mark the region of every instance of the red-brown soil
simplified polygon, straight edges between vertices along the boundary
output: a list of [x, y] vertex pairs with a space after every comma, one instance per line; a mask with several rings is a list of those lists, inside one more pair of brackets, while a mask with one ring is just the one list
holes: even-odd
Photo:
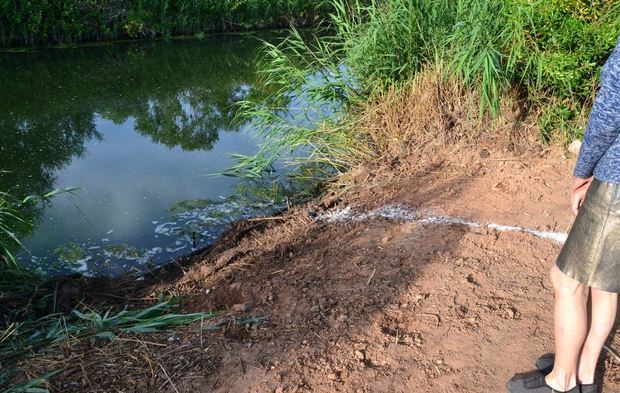
[[[316, 212], [352, 206], [361, 211], [397, 202], [429, 212], [462, 217], [485, 223], [491, 222], [565, 232], [571, 220], [567, 197], [572, 161], [555, 150], [522, 155], [481, 147], [438, 151], [427, 164], [418, 156], [403, 157], [384, 164], [359, 169], [351, 178], [352, 188], [339, 198], [332, 194], [320, 203], [298, 206], [277, 218], [237, 223], [216, 245], [198, 255], [182, 277], [147, 288], [150, 294], [163, 290], [186, 296], [185, 311], [227, 310], [217, 321], [204, 321], [204, 325], [220, 323], [217, 332], [201, 333], [200, 324], [180, 328], [174, 333], [123, 337], [112, 344], [102, 340], [69, 346], [61, 352], [38, 356], [24, 364], [33, 375], [57, 369], [63, 370], [50, 381], [54, 391], [141, 392], [505, 392], [505, 382], [516, 373], [531, 370], [537, 356], [553, 350], [552, 325], [552, 290], [546, 276], [561, 246], [528, 234], [375, 219], [365, 222], [331, 223], [313, 218]], [[598, 378], [605, 393], [620, 392], [620, 364], [604, 351]], [[617, 354], [620, 346], [615, 330], [608, 344]], [[238, 325], [234, 318], [261, 317], [260, 321]]]

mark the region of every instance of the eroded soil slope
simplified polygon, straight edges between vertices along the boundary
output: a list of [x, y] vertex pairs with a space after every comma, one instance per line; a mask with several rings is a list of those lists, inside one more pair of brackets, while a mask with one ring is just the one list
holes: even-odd
[[[457, 216], [481, 222], [523, 226], [543, 230], [566, 231], [571, 219], [566, 194], [572, 162], [557, 151], [540, 151], [523, 155], [481, 148], [436, 152], [428, 163], [416, 156], [399, 158], [383, 165], [359, 169], [352, 177], [353, 187], [341, 195], [333, 194], [320, 203], [297, 207], [279, 217], [236, 224], [218, 243], [198, 256], [180, 278], [141, 289], [134, 296], [149, 296], [163, 290], [187, 296], [186, 311], [227, 310], [215, 320], [205, 321], [202, 327], [218, 324], [217, 330], [201, 332], [201, 323], [186, 327], [173, 333], [125, 337], [113, 343], [99, 341], [66, 348], [64, 352], [38, 356], [27, 365], [33, 374], [52, 369], [64, 370], [51, 381], [56, 391], [148, 392], [503, 392], [506, 381], [516, 373], [530, 370], [537, 356], [553, 350], [551, 323], [552, 291], [546, 275], [561, 245], [529, 234], [475, 229], [457, 225], [435, 225], [384, 219], [338, 223], [320, 219], [328, 212], [351, 206], [361, 211], [388, 204], [402, 204], [426, 213]], [[620, 365], [606, 351], [601, 362], [602, 392], [620, 392]], [[618, 353], [620, 341], [613, 333], [608, 346]]]

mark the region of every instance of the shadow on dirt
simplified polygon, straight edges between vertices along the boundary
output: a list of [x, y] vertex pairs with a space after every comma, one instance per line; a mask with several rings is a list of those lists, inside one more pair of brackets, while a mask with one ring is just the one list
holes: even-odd
[[[138, 337], [153, 342], [153, 346], [128, 343], [107, 344], [106, 362], [88, 362], [79, 368], [71, 364], [51, 382], [59, 391], [70, 379], [76, 388], [103, 391], [121, 390], [187, 392], [291, 392], [295, 391], [410, 392], [503, 391], [505, 382], [518, 370], [527, 370], [538, 355], [553, 349], [550, 314], [552, 295], [545, 276], [560, 247], [553, 243], [522, 234], [467, 229], [461, 226], [435, 226], [376, 219], [366, 222], [332, 223], [313, 221], [308, 209], [302, 205], [280, 219], [238, 223], [213, 246], [132, 288], [129, 293], [141, 300], [148, 292], [163, 290], [187, 296], [186, 311], [226, 311], [218, 320], [231, 322], [207, 333], [197, 325], [167, 335]], [[424, 192], [425, 204], [449, 194], [453, 199], [468, 191], [468, 179], [461, 178], [441, 182]], [[110, 363], [126, 365], [110, 373]], [[156, 363], [146, 361], [141, 358], [157, 359]], [[77, 372], [88, 378], [74, 378]]]

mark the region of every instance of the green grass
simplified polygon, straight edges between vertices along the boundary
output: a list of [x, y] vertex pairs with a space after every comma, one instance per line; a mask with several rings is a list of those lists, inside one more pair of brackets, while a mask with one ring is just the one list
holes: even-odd
[[357, 2], [347, 7], [346, 2], [335, 0], [334, 8], [340, 11], [331, 18], [344, 48], [345, 62], [370, 90], [377, 85], [384, 87], [408, 81], [423, 67], [444, 62], [450, 75], [460, 78], [466, 87], [480, 91], [482, 110], [489, 110], [494, 116], [499, 114], [499, 104], [502, 94], [508, 90], [523, 89], [531, 103], [540, 103], [541, 99], [552, 97], [569, 101], [576, 107], [586, 105], [591, 98], [602, 64], [613, 48], [620, 33], [620, 1], [537, 1], [515, 0], [504, 1], [486, 0], [433, 1], [427, 0], [388, 0], [364, 6]]
[[303, 183], [312, 185], [315, 178], [321, 178], [346, 171], [350, 159], [359, 147], [352, 144], [347, 131], [339, 127], [338, 116], [351, 106], [354, 99], [362, 99], [358, 85], [342, 61], [343, 49], [342, 44], [337, 38], [323, 31], [309, 39], [293, 28], [290, 37], [277, 45], [266, 43], [261, 59], [260, 72], [260, 81], [271, 93], [266, 101], [247, 100], [240, 103], [241, 108], [238, 112], [243, 122], [250, 121], [260, 141], [258, 153], [251, 155], [233, 155], [237, 162], [227, 173], [249, 180], [255, 180], [261, 178], [276, 179], [283, 170], [294, 175], [294, 188], [307, 190]]
[[74, 188], [65, 188], [63, 189], [56, 189], [40, 196], [29, 196], [21, 200], [8, 193], [0, 191], [0, 260], [0, 265], [3, 262], [18, 267], [20, 267], [15, 257], [15, 250], [21, 250], [23, 246], [18, 236], [29, 233], [33, 228], [33, 224], [23, 217], [22, 212], [30, 207], [40, 204], [45, 204], [49, 203], [51, 199], [60, 194], [66, 194], [71, 195], [78, 189]]
[[287, 40], [277, 46], [266, 43], [263, 52], [262, 83], [273, 95], [267, 100], [250, 99], [243, 103], [242, 112], [253, 120], [263, 143], [257, 154], [246, 156], [236, 155], [237, 163], [229, 173], [246, 178], [270, 176], [284, 165], [296, 179], [319, 182], [339, 175], [368, 158], [369, 142], [355, 128], [356, 111], [379, 93], [408, 85], [422, 69], [435, 68], [448, 80], [457, 80], [479, 103], [479, 119], [500, 117], [503, 100], [516, 98], [528, 113], [538, 113], [538, 125], [541, 140], [567, 142], [581, 134], [590, 108], [602, 65], [612, 50], [620, 33], [620, 1], [551, 0], [547, 1], [512, 0], [409, 0], [359, 1], [331, 0], [332, 13], [324, 27], [315, 38], [306, 38], [293, 28]]
[[49, 348], [57, 344], [69, 341], [77, 341], [85, 337], [93, 337], [113, 339], [119, 334], [128, 333], [148, 333], [159, 332], [175, 326], [189, 324], [202, 319], [208, 319], [216, 315], [212, 313], [201, 313], [179, 314], [179, 299], [174, 299], [166, 301], [162, 300], [153, 306], [142, 309], [124, 310], [114, 313], [109, 310], [103, 313], [92, 310], [82, 310], [74, 309], [70, 315], [56, 314], [50, 314], [32, 321], [22, 322], [15, 322], [9, 325], [0, 336], [4, 337], [0, 347], [0, 362], [5, 362], [43, 347]]
[[12, 322], [0, 329], [0, 363], [3, 367], [0, 373], [0, 387], [3, 383], [15, 393], [29, 387], [39, 386], [43, 380], [52, 376], [53, 371], [47, 376], [40, 379], [34, 379], [21, 385], [13, 386], [8, 386], [8, 382], [18, 370], [12, 368], [17, 360], [24, 356], [32, 355], [43, 349], [50, 350], [59, 345], [70, 345], [86, 338], [95, 338], [113, 340], [119, 335], [126, 334], [141, 334], [165, 331], [181, 325], [185, 325], [212, 318], [217, 313], [193, 313], [185, 314], [179, 313], [179, 299], [173, 299], [165, 301], [160, 299], [158, 303], [150, 307], [130, 310], [126, 309], [116, 312], [110, 310], [101, 313], [91, 309], [80, 310], [75, 308], [70, 315], [58, 314], [50, 314], [34, 320], [29, 319]]
[[0, 192], [0, 257], [5, 264], [10, 264], [17, 267], [17, 262], [14, 253], [16, 249], [22, 249], [22, 244], [18, 237], [18, 231], [27, 232], [32, 229], [32, 224], [22, 217], [20, 210], [26, 201], [19, 201], [10, 194], [4, 192]]

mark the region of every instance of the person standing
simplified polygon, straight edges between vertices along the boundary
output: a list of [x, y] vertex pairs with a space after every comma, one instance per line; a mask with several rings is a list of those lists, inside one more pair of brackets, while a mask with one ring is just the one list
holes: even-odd
[[[620, 287], [620, 54], [620, 38], [614, 50], [602, 68], [600, 90], [595, 99], [575, 169], [570, 191], [571, 209], [576, 218], [557, 260], [550, 273], [555, 295], [554, 316], [555, 355], [553, 359], [541, 358], [537, 361], [538, 371], [511, 379], [506, 386], [511, 393], [548, 393], [552, 392], [591, 393], [598, 391], [594, 381], [596, 365], [603, 346], [615, 323]], [[587, 299], [589, 295], [591, 302], [591, 315], [588, 315]]]

